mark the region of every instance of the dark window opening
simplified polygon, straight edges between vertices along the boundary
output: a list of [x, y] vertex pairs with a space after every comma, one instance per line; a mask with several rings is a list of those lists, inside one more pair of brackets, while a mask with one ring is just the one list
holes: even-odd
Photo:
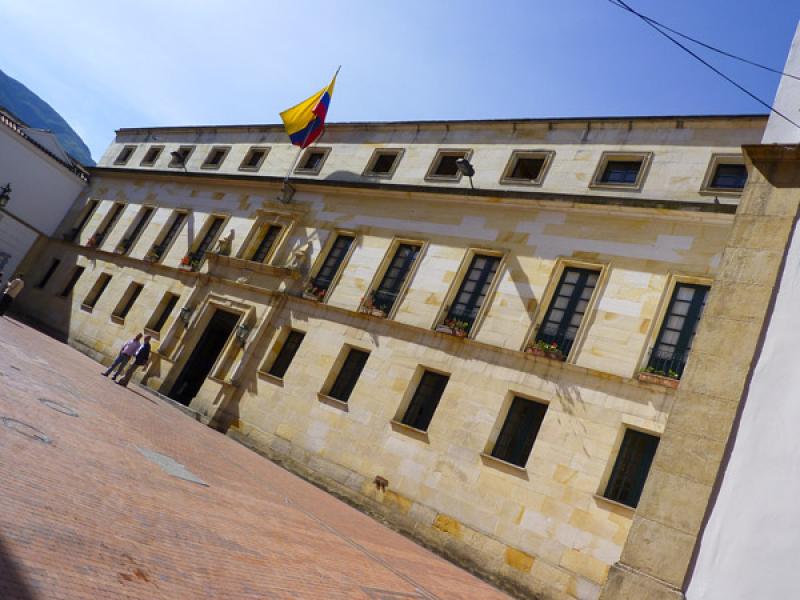
[[373, 162], [368, 172], [371, 174], [386, 174], [391, 173], [399, 156], [399, 152], [379, 152]]
[[492, 456], [521, 467], [525, 467], [547, 410], [547, 406], [521, 397], [514, 397], [503, 425], [492, 452]]
[[61, 262], [60, 259], [52, 259], [51, 263], [47, 270], [42, 277], [35, 287], [40, 289], [44, 288], [55, 272]]
[[635, 508], [637, 506], [651, 466], [659, 441], [658, 437], [633, 430], [627, 429], [611, 474], [604, 496], [609, 499]]
[[82, 303], [85, 306], [93, 308], [99, 300], [107, 287], [111, 279], [111, 275], [104, 273], [98, 277], [98, 279], [93, 287]]
[[545, 158], [519, 157], [516, 161], [509, 177], [510, 179], [514, 179], [526, 181], [536, 181], [540, 175], [545, 162]]
[[78, 223], [64, 236], [67, 241], [73, 241], [78, 238], [83, 229], [96, 210], [99, 204], [97, 200], [89, 200], [84, 210]]
[[163, 256], [179, 232], [187, 216], [186, 213], [179, 212], [174, 214], [172, 221], [167, 231], [160, 242], [154, 245], [150, 252], [150, 257], [154, 260], [160, 260]]
[[632, 185], [635, 184], [642, 166], [642, 161], [633, 161], [609, 160], [606, 165], [600, 178], [600, 183]]
[[87, 246], [95, 247], [99, 247], [108, 234], [113, 228], [124, 210], [125, 205], [120, 203], [115, 203], [104, 221], [97, 230], [87, 242]]
[[69, 296], [86, 268], [78, 266], [74, 269], [66, 285], [60, 294], [61, 297], [65, 297]]
[[536, 336], [536, 341], [554, 345], [554, 352], [560, 352], [563, 358], [567, 357], [571, 349], [599, 277], [599, 272], [585, 269], [571, 268], [565, 268], [558, 285], [555, 294]]
[[370, 301], [371, 307], [381, 311], [386, 315], [391, 311], [410, 272], [417, 258], [420, 248], [419, 246], [410, 244], [399, 244], [395, 253], [380, 283], [372, 295]]
[[745, 165], [741, 164], [719, 164], [716, 168], [711, 184], [712, 189], [713, 188], [739, 190], [743, 189], [747, 180], [747, 171]]
[[143, 288], [143, 285], [133, 282], [126, 292], [124, 300], [112, 315], [124, 320], [138, 298]]
[[177, 304], [179, 296], [175, 294], [167, 293], [161, 301], [158, 311], [146, 329], [160, 333], [169, 317]]
[[329, 396], [343, 402], [347, 402], [361, 374], [369, 356], [368, 352], [351, 348], [328, 395]]
[[256, 262], [264, 262], [264, 261], [270, 253], [276, 240], [282, 229], [282, 227], [277, 225], [271, 225], [266, 231], [254, 252], [250, 260]]
[[216, 238], [226, 219], [222, 217], [214, 217], [207, 229], [200, 243], [191, 255], [191, 259], [192, 263], [200, 263], [204, 258], [206, 253]]
[[648, 371], [674, 378], [680, 378], [684, 370], [695, 334], [704, 309], [709, 288], [708, 286], [678, 283], [673, 293], [662, 325], [648, 363]]
[[175, 151], [177, 155], [173, 155], [169, 163], [169, 167], [184, 167], [189, 157], [192, 152], [194, 147], [190, 146], [181, 146]]
[[114, 163], [115, 164], [119, 165], [127, 163], [130, 158], [135, 150], [136, 146], [125, 146], [118, 155]]
[[449, 376], [444, 375], [430, 371], [425, 371], [422, 376], [403, 418], [401, 423], [422, 431], [427, 430], [449, 379]]
[[473, 258], [446, 317], [446, 321], [457, 322], [457, 328], [470, 332], [494, 278], [500, 262], [500, 257], [489, 256], [476, 254]]
[[466, 153], [442, 154], [438, 157], [438, 161], [432, 173], [435, 176], [456, 178], [458, 176], [459, 172], [457, 165], [458, 160], [466, 157]]
[[151, 147], [146, 153], [144, 157], [141, 162], [141, 165], [150, 165], [154, 164], [160, 155], [164, 147]]
[[228, 150], [224, 148], [214, 148], [209, 153], [203, 166], [210, 167], [220, 166], [228, 151]]
[[305, 156], [299, 169], [305, 171], [315, 171], [319, 169], [325, 156], [325, 152], [319, 151], [310, 151]]
[[354, 239], [351, 235], [338, 235], [329, 252], [322, 266], [312, 282], [313, 287], [322, 292], [327, 291], [330, 287], [344, 260]]
[[119, 247], [123, 254], [128, 252], [136, 241], [146, 225], [154, 211], [154, 209], [150, 207], [145, 207], [140, 211], [135, 224], [129, 235], [119, 242]]
[[268, 372], [269, 374], [279, 378], [283, 378], [299, 348], [305, 334], [303, 332], [292, 330], [289, 333], [273, 363]]
[[258, 148], [252, 148], [246, 155], [240, 166], [241, 169], [254, 169], [258, 168], [265, 157], [267, 150]]

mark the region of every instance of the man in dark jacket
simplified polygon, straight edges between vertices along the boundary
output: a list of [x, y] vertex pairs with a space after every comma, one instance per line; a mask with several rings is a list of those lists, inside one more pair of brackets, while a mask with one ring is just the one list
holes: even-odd
[[133, 362], [128, 367], [124, 375], [120, 380], [116, 381], [117, 384], [126, 387], [138, 367], [145, 366], [149, 361], [151, 350], [150, 341], [152, 337], [148, 335], [144, 337], [142, 344], [133, 356]]

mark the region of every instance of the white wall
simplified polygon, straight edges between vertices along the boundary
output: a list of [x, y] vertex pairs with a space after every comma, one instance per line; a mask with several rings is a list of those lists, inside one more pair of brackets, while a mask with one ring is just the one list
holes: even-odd
[[[797, 123], [800, 123], [800, 80], [783, 76], [780, 82], [774, 105], [776, 109]], [[769, 118], [763, 139], [763, 143], [800, 143], [800, 128], [796, 127], [773, 112]], [[784, 72], [800, 76], [800, 26], [798, 26], [785, 67]]]

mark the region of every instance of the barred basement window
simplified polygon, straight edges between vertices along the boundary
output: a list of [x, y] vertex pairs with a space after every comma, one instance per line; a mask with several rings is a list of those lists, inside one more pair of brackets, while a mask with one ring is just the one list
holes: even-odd
[[60, 294], [61, 297], [66, 297], [70, 295], [74, 287], [77, 283], [86, 268], [78, 266], [73, 271], [66, 285]]
[[129, 252], [138, 239], [138, 238], [154, 212], [154, 208], [150, 207], [143, 207], [137, 216], [135, 224], [129, 234], [119, 242], [118, 250], [125, 254]]
[[120, 320], [124, 320], [139, 296], [143, 288], [144, 285], [134, 282], [128, 288], [117, 306], [112, 313], [112, 316]]
[[627, 428], [604, 495], [608, 499], [636, 508], [646, 481], [659, 441], [658, 437]]
[[599, 277], [599, 272], [586, 269], [567, 267], [563, 272], [553, 298], [536, 336], [536, 341], [554, 345], [564, 358], [568, 356], [573, 344]]
[[524, 398], [516, 396], [514, 397], [503, 425], [492, 452], [493, 457], [524, 468], [526, 464], [547, 410], [547, 405], [534, 402]]
[[291, 330], [288, 335], [268, 372], [269, 374], [279, 378], [283, 378], [299, 348], [304, 338], [305, 333], [295, 330]]
[[82, 306], [89, 308], [93, 308], [100, 298], [107, 287], [111, 279], [111, 275], [106, 273], [102, 273], [97, 280], [89, 293], [82, 302]]
[[327, 292], [340, 269], [354, 239], [351, 235], [341, 234], [337, 236], [316, 276], [312, 280], [313, 287], [322, 292]]
[[169, 317], [174, 309], [179, 299], [178, 295], [170, 293], [166, 293], [160, 302], [156, 310], [153, 314], [150, 320], [146, 326], [146, 329], [159, 333], [160, 333]]
[[351, 348], [347, 356], [331, 389], [327, 395], [343, 402], [347, 402], [361, 374], [369, 356], [369, 353], [358, 349]]
[[746, 184], [748, 175], [745, 164], [717, 164], [712, 180], [709, 187], [715, 189], [734, 190], [742, 190]]
[[250, 258], [251, 261], [258, 262], [263, 262], [268, 258], [279, 235], [282, 230], [282, 227], [278, 225], [271, 225], [264, 233], [261, 240]]
[[269, 148], [263, 147], [252, 147], [246, 154], [239, 167], [240, 170], [255, 171], [259, 169], [265, 158], [268, 152]]
[[446, 315], [445, 324], [449, 321], [459, 324], [458, 328], [467, 332], [471, 330], [495, 276], [500, 262], [501, 257], [475, 254], [466, 273], [458, 291]]
[[230, 150], [230, 147], [213, 147], [209, 153], [200, 168], [211, 169], [219, 168]]
[[374, 152], [363, 174], [367, 176], [386, 177], [391, 177], [395, 170], [403, 153], [401, 149], [392, 150], [386, 149], [379, 149]]
[[35, 287], [40, 289], [44, 288], [58, 267], [61, 261], [54, 258], [51, 263], [47, 270], [42, 277]]
[[704, 309], [709, 288], [708, 286], [695, 284], [677, 283], [674, 290], [662, 325], [648, 363], [648, 370], [656, 373], [675, 378], [680, 378], [684, 370], [695, 334]]
[[152, 166], [157, 160], [162, 152], [164, 148], [163, 146], [153, 146], [148, 149], [140, 163], [140, 166]]
[[397, 247], [394, 255], [380, 283], [369, 299], [370, 306], [388, 315], [392, 309], [419, 254], [420, 246], [412, 244], [400, 243]]
[[433, 416], [449, 379], [449, 376], [425, 370], [403, 418], [402, 423], [418, 430], [427, 431]]
[[126, 164], [132, 155], [136, 148], [136, 146], [132, 146], [124, 146], [118, 155], [114, 162], [115, 165], [122, 165]]

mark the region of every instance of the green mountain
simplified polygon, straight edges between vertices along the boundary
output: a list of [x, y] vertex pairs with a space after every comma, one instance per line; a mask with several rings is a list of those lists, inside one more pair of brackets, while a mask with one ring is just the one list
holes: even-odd
[[54, 134], [65, 151], [84, 166], [94, 166], [89, 149], [78, 135], [62, 117], [46, 102], [21, 83], [10, 77], [0, 70], [0, 107], [4, 107], [32, 128], [49, 130]]

